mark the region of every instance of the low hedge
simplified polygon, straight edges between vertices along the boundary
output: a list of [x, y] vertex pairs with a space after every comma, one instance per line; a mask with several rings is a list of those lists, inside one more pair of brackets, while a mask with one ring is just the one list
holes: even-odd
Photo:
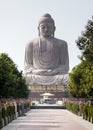
[[75, 103], [73, 103], [67, 102], [66, 104], [66, 108], [70, 111], [78, 115], [79, 111], [79, 105]]
[[83, 107], [83, 119], [88, 120], [90, 123], [90, 120], [93, 124], [93, 105], [84, 104]]
[[0, 130], [2, 127], [2, 113], [0, 109]]
[[91, 106], [91, 104], [87, 104], [86, 102], [86, 104], [82, 104], [82, 111], [80, 111], [79, 106], [79, 104], [77, 103], [67, 102], [66, 104], [66, 108], [70, 111], [78, 115], [78, 114], [82, 112], [82, 114], [81, 114], [83, 117], [83, 119], [88, 120], [88, 121], [93, 123], [93, 103]]

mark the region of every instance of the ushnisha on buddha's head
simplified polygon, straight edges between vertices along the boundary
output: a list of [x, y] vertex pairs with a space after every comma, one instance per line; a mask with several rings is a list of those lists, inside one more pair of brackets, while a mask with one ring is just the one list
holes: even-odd
[[50, 14], [47, 13], [43, 15], [40, 19], [38, 24], [39, 36], [48, 37], [54, 37], [55, 27], [55, 23], [53, 19]]

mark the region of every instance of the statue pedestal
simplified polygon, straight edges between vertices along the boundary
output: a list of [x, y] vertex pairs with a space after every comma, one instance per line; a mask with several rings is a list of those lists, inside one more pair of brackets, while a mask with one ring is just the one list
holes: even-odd
[[47, 92], [63, 92], [64, 90], [64, 86], [51, 86], [43, 85], [41, 86], [29, 86], [30, 91], [31, 89], [31, 93], [34, 92], [44, 92], [42, 93]]

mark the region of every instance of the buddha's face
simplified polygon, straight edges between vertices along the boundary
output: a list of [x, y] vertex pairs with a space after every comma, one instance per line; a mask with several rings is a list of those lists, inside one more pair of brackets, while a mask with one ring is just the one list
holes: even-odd
[[39, 26], [39, 34], [44, 37], [49, 37], [53, 36], [55, 29], [54, 25], [50, 22], [42, 22]]

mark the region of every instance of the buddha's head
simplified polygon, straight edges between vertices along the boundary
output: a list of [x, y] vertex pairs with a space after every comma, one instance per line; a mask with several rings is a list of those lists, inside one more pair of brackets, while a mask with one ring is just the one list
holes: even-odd
[[55, 28], [55, 24], [53, 19], [50, 14], [44, 14], [39, 21], [38, 29], [39, 31], [39, 36], [42, 35], [40, 36], [49, 37], [54, 37]]

